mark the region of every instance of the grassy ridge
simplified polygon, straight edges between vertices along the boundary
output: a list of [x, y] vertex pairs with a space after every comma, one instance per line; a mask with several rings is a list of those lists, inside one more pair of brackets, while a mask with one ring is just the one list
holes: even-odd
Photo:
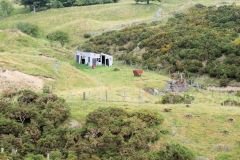
[[19, 22], [30, 22], [38, 25], [42, 30], [44, 34], [57, 30], [62, 30], [70, 33], [74, 44], [78, 43], [83, 41], [83, 35], [84, 33], [100, 31], [107, 28], [122, 24], [129, 23], [133, 21], [141, 21], [151, 19], [154, 17], [156, 12], [158, 8], [156, 5], [148, 5], [150, 6], [142, 5], [137, 5], [130, 1], [122, 1], [121, 3], [115, 4], [96, 5], [90, 6], [77, 7], [73, 7], [57, 9], [53, 9], [41, 12], [34, 14], [25, 14], [15, 15], [5, 19], [0, 24], [0, 28], [11, 28], [15, 26]]

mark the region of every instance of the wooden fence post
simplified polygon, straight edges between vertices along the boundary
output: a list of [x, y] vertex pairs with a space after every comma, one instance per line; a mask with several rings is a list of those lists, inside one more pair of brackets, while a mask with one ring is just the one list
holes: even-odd
[[83, 92], [83, 101], [87, 100], [86, 99], [86, 94], [87, 93]]
[[108, 91], [106, 89], [106, 103], [108, 100]]

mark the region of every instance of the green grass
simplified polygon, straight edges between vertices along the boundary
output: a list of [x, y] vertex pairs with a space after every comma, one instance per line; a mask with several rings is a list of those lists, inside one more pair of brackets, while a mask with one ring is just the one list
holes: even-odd
[[15, 27], [17, 22], [28, 22], [36, 24], [41, 28], [44, 35], [56, 30], [62, 30], [67, 32], [71, 34], [72, 40], [72, 44], [76, 44], [85, 40], [83, 37], [84, 33], [95, 32], [103, 31], [104, 29], [118, 25], [130, 23], [134, 21], [141, 21], [150, 20], [154, 17], [156, 12], [158, 8], [157, 5], [152, 4], [147, 6], [148, 5], [137, 5], [132, 1], [127, 0], [123, 0], [119, 3], [115, 4], [96, 5], [90, 6], [77, 7], [73, 7], [57, 9], [52, 9], [40, 12], [33, 14], [32, 13], [26, 14], [20, 14], [9, 17], [1, 21], [0, 25], [0, 29], [11, 28]]
[[[216, 159], [217, 157], [234, 160], [240, 159], [240, 147], [239, 143], [240, 131], [240, 107], [220, 106], [224, 100], [228, 99], [228, 95], [217, 92], [193, 89], [184, 94], [194, 95], [195, 99], [190, 108], [186, 108], [184, 104], [168, 105], [154, 104], [160, 97], [152, 95], [142, 90], [145, 88], [152, 87], [160, 90], [164, 88], [166, 84], [165, 80], [171, 79], [162, 72], [144, 71], [142, 78], [134, 77], [131, 70], [140, 68], [127, 66], [115, 61], [113, 67], [99, 67], [92, 69], [84, 65], [78, 65], [73, 62], [74, 51], [68, 49], [59, 47], [59, 44], [51, 43], [43, 39], [33, 38], [15, 30], [5, 30], [0, 32], [0, 68], [12, 70], [17, 70], [29, 74], [51, 77], [53, 80], [46, 80], [46, 84], [50, 85], [54, 84], [54, 93], [66, 99], [71, 109], [72, 119], [78, 120], [80, 123], [84, 123], [85, 118], [88, 113], [100, 107], [117, 107], [124, 108], [131, 111], [143, 108], [157, 110], [163, 114], [165, 118], [164, 127], [177, 134], [168, 134], [171, 141], [182, 143], [202, 156], [207, 157], [211, 160]], [[163, 8], [163, 13], [165, 17], [171, 16], [175, 12], [183, 10], [194, 3], [198, 3], [202, 2], [208, 5], [222, 1], [205, 0], [195, 1], [185, 0], [181, 1], [169, 0], [163, 0], [158, 6], [154, 4], [149, 6], [145, 5], [137, 5], [132, 1], [128, 0], [124, 0], [117, 4], [112, 4], [47, 10], [34, 14], [20, 14], [9, 17], [1, 21], [0, 28], [13, 28], [17, 22], [29, 22], [37, 24], [42, 28], [43, 35], [58, 29], [64, 30], [70, 33], [73, 41], [72, 44], [76, 44], [84, 41], [83, 36], [84, 33], [101, 31], [109, 27], [134, 21], [142, 21], [151, 20], [154, 16], [159, 6]], [[214, 149], [217, 144], [231, 146], [230, 152], [219, 152]], [[155, 151], [166, 140], [162, 139], [151, 148]], [[55, 72], [54, 67], [56, 60], [61, 61], [58, 73]], [[172, 112], [163, 112], [163, 108], [173, 108]], [[233, 124], [228, 122], [228, 118], [232, 118], [236, 121]], [[87, 97], [87, 101], [82, 101], [84, 91]], [[189, 119], [184, 116], [188, 114], [192, 114], [193, 118]], [[105, 102], [105, 98], [106, 90], [108, 93], [108, 102]], [[225, 130], [229, 131], [229, 135], [221, 134]], [[207, 78], [201, 78], [198, 82], [204, 82]], [[216, 84], [215, 80], [208, 79], [212, 84]], [[112, 71], [115, 67], [120, 69], [120, 71]], [[124, 92], [126, 102], [122, 102], [124, 97]], [[236, 96], [231, 99], [239, 100]], [[38, 56], [42, 54], [46, 56]]]

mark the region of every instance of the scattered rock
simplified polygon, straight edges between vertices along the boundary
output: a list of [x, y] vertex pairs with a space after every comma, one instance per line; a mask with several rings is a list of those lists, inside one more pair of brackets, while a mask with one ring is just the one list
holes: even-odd
[[234, 121], [234, 119], [233, 118], [230, 118], [229, 117], [228, 122], [233, 123]]
[[225, 135], [229, 135], [229, 131], [225, 130], [221, 132], [223, 133], [221, 134]]
[[229, 146], [218, 144], [214, 146], [214, 150], [218, 151], [219, 152], [227, 152], [231, 151], [231, 147]]
[[172, 130], [171, 133], [172, 136], [176, 135], [176, 130]]
[[170, 108], [164, 108], [164, 112], [171, 112], [173, 110]]
[[194, 117], [190, 114], [188, 114], [184, 116], [189, 119], [193, 118]]

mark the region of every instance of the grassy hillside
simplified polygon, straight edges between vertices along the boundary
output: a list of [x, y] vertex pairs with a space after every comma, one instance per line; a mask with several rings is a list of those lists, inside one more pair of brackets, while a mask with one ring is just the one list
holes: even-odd
[[[44, 40], [34, 38], [24, 34], [17, 30], [0, 30], [0, 65], [1, 69], [10, 70], [16, 70], [27, 74], [36, 76], [41, 78], [45, 80], [46, 84], [50, 84], [54, 83], [58, 88], [56, 89], [62, 90], [72, 88], [75, 86], [89, 87], [87, 86], [94, 84], [94, 82], [92, 79], [88, 79], [88, 76], [81, 72], [71, 65], [69, 63], [71, 60], [73, 54], [70, 50], [59, 49], [59, 47]], [[56, 72], [55, 65], [57, 60], [61, 62], [58, 68], [58, 72]], [[65, 81], [71, 76], [71, 83], [66, 86]], [[78, 82], [84, 79], [85, 80], [81, 83]]]
[[[89, 33], [93, 32], [98, 34], [107, 29], [112, 29], [119, 28], [119, 25], [124, 24], [130, 24], [133, 22], [150, 21], [155, 18], [158, 8], [162, 8], [162, 17], [163, 21], [164, 21], [175, 13], [180, 12], [192, 6], [197, 3], [201, 3], [206, 5], [210, 5], [217, 4], [221, 5], [222, 0], [185, 0], [181, 1], [171, 0], [162, 0], [161, 3], [153, 3], [149, 5], [141, 4], [137, 4], [132, 0], [122, 0], [118, 3], [101, 5], [97, 5], [80, 7], [72, 7], [57, 9], [53, 9], [36, 13], [34, 14], [30, 13], [26, 13], [25, 9], [21, 6], [15, 6], [16, 10], [14, 11], [16, 15], [3, 19], [0, 24], [0, 29], [14, 28], [18, 22], [28, 22], [36, 24], [40, 27], [44, 35], [50, 32], [57, 30], [62, 30], [67, 31], [71, 36], [73, 46], [86, 40], [83, 37], [84, 33]], [[228, 1], [227, 3], [236, 2], [234, 1]]]
[[112, 4], [98, 5], [79, 7], [73, 7], [57, 9], [53, 9], [36, 13], [37, 14], [21, 14], [12, 16], [3, 20], [0, 24], [0, 28], [11, 28], [15, 26], [19, 22], [28, 22], [36, 24], [41, 28], [44, 34], [57, 30], [63, 30], [67, 32], [71, 35], [73, 41], [72, 43], [82, 42], [84, 33], [94, 32], [98, 32], [111, 27], [122, 24], [126, 24], [130, 23], [134, 21], [139, 21], [150, 20], [154, 17], [158, 7], [152, 4], [148, 6], [144, 5], [135, 5], [134, 2], [125, 0], [120, 3], [116, 4]]
[[[117, 107], [124, 108], [131, 111], [143, 108], [148, 109], [154, 109], [163, 114], [165, 119], [164, 126], [169, 129], [168, 137], [174, 142], [181, 143], [194, 151], [200, 156], [206, 157], [212, 160], [234, 160], [240, 159], [239, 155], [240, 145], [239, 146], [240, 128], [239, 107], [219, 105], [225, 100], [232, 99], [239, 101], [239, 97], [229, 95], [226, 93], [214, 92], [203, 90], [197, 90], [193, 88], [189, 91], [183, 94], [194, 96], [194, 101], [188, 109], [185, 104], [166, 105], [154, 104], [162, 97], [151, 95], [143, 90], [147, 88], [164, 89], [166, 84], [165, 80], [170, 80], [169, 76], [161, 69], [156, 72], [145, 70], [141, 78], [133, 77], [132, 70], [141, 68], [143, 66], [129, 66], [114, 60], [114, 65], [112, 68], [98, 67], [94, 70], [83, 65], [74, 64], [74, 52], [65, 48], [61, 48], [57, 45], [49, 42], [43, 39], [34, 38], [15, 30], [8, 29], [6, 30], [0, 30], [0, 69], [16, 70], [29, 75], [43, 79], [46, 85], [53, 87], [53, 92], [66, 99], [71, 109], [71, 119], [78, 121], [82, 125], [88, 113], [100, 107]], [[10, 28], [19, 22], [29, 22], [38, 24], [42, 30], [44, 34], [58, 29], [67, 31], [72, 35], [73, 45], [84, 41], [83, 34], [90, 32], [98, 32], [110, 27], [121, 24], [130, 23], [134, 21], [150, 20], [154, 17], [158, 7], [162, 8], [164, 17], [169, 17], [175, 12], [181, 11], [200, 1], [185, 0], [183, 1], [167, 0], [163, 0], [161, 4], [148, 6], [144, 5], [137, 5], [132, 1], [124, 0], [117, 4], [113, 4], [92, 6], [57, 9], [45, 11], [34, 14], [21, 14], [6, 18], [0, 22], [0, 28]], [[160, 31], [150, 24], [150, 25], [128, 29], [128, 34], [124, 35], [123, 39], [131, 38], [135, 37], [147, 27], [146, 31]], [[115, 37], [119, 32], [112, 32], [93, 39], [102, 39], [109, 43], [109, 39], [114, 38], [118, 42], [119, 39]], [[115, 48], [125, 50], [131, 51], [131, 44], [127, 42]], [[150, 148], [153, 150], [158, 150], [166, 140], [161, 139]], [[203, 4], [210, 5], [222, 1], [202, 0]], [[169, 21], [168, 25], [174, 25], [174, 22], [184, 23], [180, 20]], [[61, 62], [56, 73], [55, 67], [56, 60]], [[164, 108], [172, 108], [172, 112], [163, 112]], [[85, 92], [87, 101], [83, 101], [83, 92]], [[139, 49], [133, 53], [146, 53]], [[135, 57], [131, 57], [125, 56], [135, 62]], [[200, 23], [198, 18], [195, 17], [196, 23]], [[108, 95], [108, 102], [106, 102], [106, 91]], [[119, 71], [114, 71], [114, 67], [120, 69]], [[104, 48], [108, 49], [108, 45], [104, 44]], [[232, 118], [234, 122], [228, 120]], [[114, 49], [110, 46], [109, 50]], [[196, 13], [193, 9], [192, 13]]]
[[124, 29], [120, 31], [115, 31], [109, 32], [91, 39], [83, 46], [84, 50], [88, 51], [103, 52], [115, 55], [119, 58], [124, 60], [128, 63], [136, 63], [154, 69], [164, 68], [168, 71], [174, 72], [178, 71], [187, 73], [188, 74], [196, 73], [203, 74], [208, 74], [213, 77], [221, 78], [223, 83], [222, 85], [226, 85], [228, 78], [240, 81], [240, 76], [238, 70], [240, 69], [239, 52], [239, 18], [240, 7], [235, 5], [216, 7], [208, 7], [201, 5], [196, 5], [196, 6], [187, 10], [186, 12], [177, 14], [172, 18], [163, 26], [153, 28], [154, 24], [144, 24]]

